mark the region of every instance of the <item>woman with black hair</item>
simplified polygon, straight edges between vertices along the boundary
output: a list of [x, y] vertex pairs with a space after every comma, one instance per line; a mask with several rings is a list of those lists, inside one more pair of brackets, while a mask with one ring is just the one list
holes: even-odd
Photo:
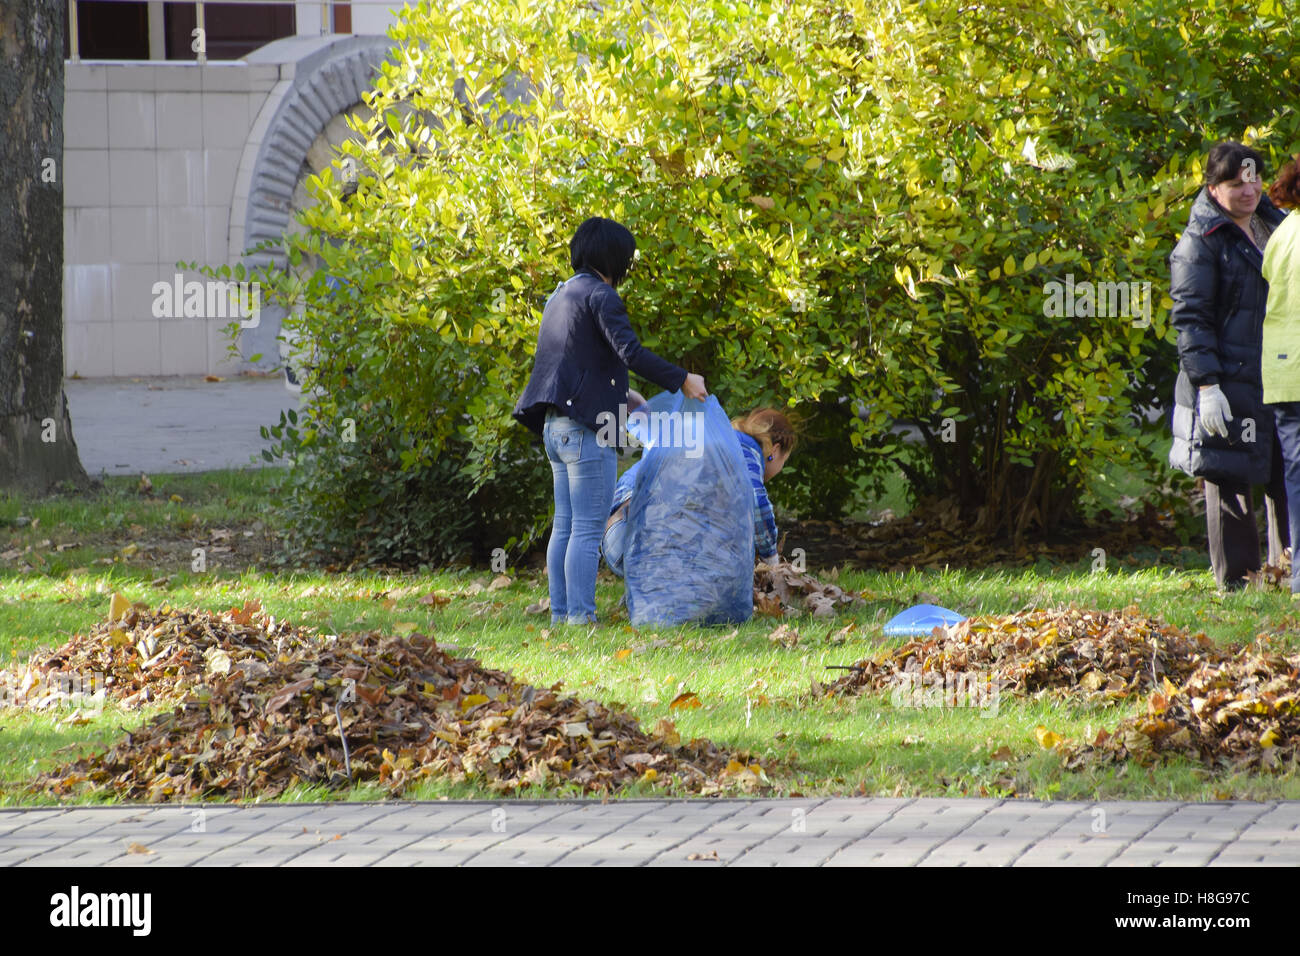
[[[570, 242], [572, 276], [557, 288], [544, 307], [532, 374], [512, 416], [541, 437], [553, 471], [555, 514], [547, 555], [552, 623], [596, 624], [595, 588], [600, 538], [611, 506], [616, 476], [615, 445], [601, 441], [597, 431], [611, 418], [619, 421], [618, 406], [628, 402], [628, 369], [664, 388], [701, 400], [708, 397], [704, 379], [670, 363], [643, 347], [632, 329], [623, 302], [615, 290], [630, 270], [636, 250], [635, 239], [623, 225], [597, 216], [581, 223]], [[616, 441], [621, 448], [627, 437], [619, 433]]]
[[1171, 256], [1172, 322], [1177, 331], [1180, 368], [1176, 389], [1170, 464], [1205, 480], [1207, 532], [1212, 570], [1219, 587], [1228, 592], [1244, 587], [1247, 573], [1259, 570], [1260, 554], [1250, 485], [1267, 484], [1268, 563], [1278, 565], [1289, 540], [1287, 510], [1278, 442], [1272, 411], [1264, 404], [1261, 376], [1261, 337], [1269, 288], [1261, 273], [1266, 244], [1284, 216], [1262, 192], [1263, 159], [1255, 150], [1233, 141], [1213, 146], [1206, 163], [1205, 185], [1193, 203], [1188, 225]]

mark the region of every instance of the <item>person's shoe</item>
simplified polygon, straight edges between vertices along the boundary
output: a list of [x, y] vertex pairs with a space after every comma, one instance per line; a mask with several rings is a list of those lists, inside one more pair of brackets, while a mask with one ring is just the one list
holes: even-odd
[[1247, 582], [1245, 578], [1237, 578], [1225, 582], [1220, 588], [1220, 592], [1225, 594], [1242, 591], [1246, 588]]

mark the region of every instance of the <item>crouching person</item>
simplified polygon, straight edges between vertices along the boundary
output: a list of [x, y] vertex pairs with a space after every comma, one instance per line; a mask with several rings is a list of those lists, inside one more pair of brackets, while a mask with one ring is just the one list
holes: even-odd
[[[795, 430], [787, 416], [775, 408], [764, 407], [730, 421], [736, 432], [747, 468], [753, 493], [754, 539], [756, 557], [765, 563], [775, 564], [779, 558], [777, 551], [778, 533], [773, 511], [764, 484], [781, 472], [797, 442]], [[641, 462], [637, 462], [620, 477], [616, 484], [611, 511], [606, 523], [601, 550], [607, 566], [619, 577], [624, 577], [628, 507], [633, 495]], [[633, 410], [645, 401], [639, 394], [631, 393]]]

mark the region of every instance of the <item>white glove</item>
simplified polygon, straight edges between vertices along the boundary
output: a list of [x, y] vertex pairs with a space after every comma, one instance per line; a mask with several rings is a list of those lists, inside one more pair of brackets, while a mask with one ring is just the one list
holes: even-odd
[[1217, 384], [1199, 388], [1198, 409], [1202, 425], [1207, 433], [1214, 434], [1228, 438], [1227, 422], [1233, 421], [1230, 405]]

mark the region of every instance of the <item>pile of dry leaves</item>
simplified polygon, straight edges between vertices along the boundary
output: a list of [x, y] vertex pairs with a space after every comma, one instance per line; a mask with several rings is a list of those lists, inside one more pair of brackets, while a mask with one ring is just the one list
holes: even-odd
[[809, 573], [797, 571], [787, 561], [771, 566], [760, 562], [756, 565], [754, 584], [754, 605], [756, 614], [780, 617], [806, 610], [815, 618], [833, 618], [839, 609], [863, 603], [860, 597], [831, 583], [820, 581]]
[[88, 634], [78, 635], [57, 649], [36, 652], [24, 667], [0, 671], [0, 699], [36, 705], [59, 701], [59, 694], [50, 689], [73, 686], [102, 688], [123, 706], [131, 709], [152, 701], [180, 697], [212, 676], [227, 675], [237, 666], [249, 677], [265, 676], [276, 658], [285, 653], [309, 653], [319, 643], [309, 632], [265, 615], [257, 601], [217, 615], [186, 612], [167, 607], [152, 612], [143, 604], [132, 605], [114, 594], [108, 620], [94, 625]]
[[324, 639], [276, 622], [254, 606], [219, 615], [136, 607], [31, 664], [26, 673], [51, 682], [59, 669], [99, 668], [112, 678], [108, 694], [135, 700], [181, 695], [180, 705], [146, 724], [107, 752], [85, 757], [37, 779], [35, 787], [57, 796], [90, 786], [129, 800], [185, 800], [204, 796], [273, 797], [295, 783], [347, 786], [349, 782], [376, 781], [395, 794], [424, 777], [474, 779], [502, 792], [540, 784], [575, 784], [587, 792], [607, 791], [638, 780], [657, 781], [675, 791], [708, 794], [733, 786], [757, 788], [768, 782], [762, 768], [742, 753], [728, 754], [702, 738], [683, 743], [671, 721], [661, 720], [652, 733], [644, 733], [632, 717], [597, 704], [520, 683], [506, 673], [485, 669], [474, 660], [449, 656], [430, 637], [369, 634]]
[[924, 674], [973, 673], [996, 683], [1000, 692], [1021, 695], [1056, 693], [1119, 698], [1157, 688], [1166, 676], [1180, 682], [1205, 662], [1221, 660], [1227, 655], [1203, 634], [1191, 636], [1131, 607], [1123, 611], [1065, 610], [1033, 610], [1005, 616], [976, 617], [949, 628], [936, 628], [931, 636], [912, 640], [882, 658], [861, 660], [850, 673], [828, 685], [813, 684], [813, 693], [843, 695], [890, 688]]
[[1131, 759], [1144, 764], [1159, 756], [1184, 755], [1214, 767], [1235, 770], [1294, 768], [1300, 760], [1300, 654], [1285, 656], [1261, 641], [1228, 660], [1200, 665], [1178, 688], [1168, 681], [1148, 699], [1147, 713], [1124, 720], [1112, 734], [1102, 730], [1092, 744], [1067, 751], [1065, 765], [1072, 770]]

